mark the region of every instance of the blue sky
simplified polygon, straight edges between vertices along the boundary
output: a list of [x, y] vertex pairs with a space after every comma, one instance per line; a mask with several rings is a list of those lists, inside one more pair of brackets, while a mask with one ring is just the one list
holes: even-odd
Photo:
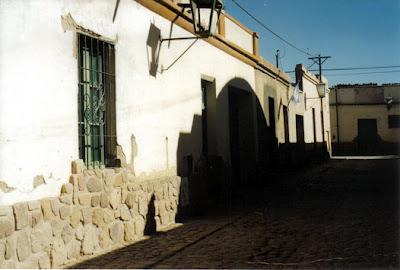
[[[277, 33], [298, 47], [311, 53], [332, 56], [322, 68], [333, 68], [400, 65], [400, 0], [235, 0], [241, 5]], [[297, 63], [302, 63], [307, 67], [312, 64], [307, 55], [300, 53], [284, 43], [261, 27], [230, 0], [225, 0], [225, 6], [227, 11], [251, 29], [260, 34], [260, 54], [271, 62], [275, 64], [275, 52], [278, 48], [282, 57], [280, 65], [284, 71], [293, 70]], [[392, 68], [390, 69], [342, 71], [324, 72], [332, 85], [343, 83], [383, 83], [400, 82], [400, 72], [400, 68]], [[366, 74], [354, 74], [354, 73], [377, 72], [384, 72], [386, 71], [399, 71], [392, 73]], [[312, 69], [318, 67], [314, 65]]]

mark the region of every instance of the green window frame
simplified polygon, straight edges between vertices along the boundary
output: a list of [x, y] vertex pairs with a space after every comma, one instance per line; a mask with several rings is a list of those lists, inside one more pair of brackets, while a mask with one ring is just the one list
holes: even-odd
[[79, 74], [78, 97], [78, 108], [79, 122], [78, 126], [79, 134], [79, 156], [89, 168], [114, 167], [119, 165], [116, 156], [116, 144], [115, 81], [115, 54], [114, 45], [83, 34], [78, 33], [78, 46], [79, 50], [78, 59]]

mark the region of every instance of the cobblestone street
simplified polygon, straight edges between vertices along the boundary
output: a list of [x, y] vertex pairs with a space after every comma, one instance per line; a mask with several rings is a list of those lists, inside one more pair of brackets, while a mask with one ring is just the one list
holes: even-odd
[[73, 267], [78, 268], [275, 268], [386, 268], [399, 268], [399, 250], [398, 173], [399, 159], [390, 160], [332, 160], [301, 173], [272, 174], [268, 176], [269, 183], [263, 190], [248, 192], [240, 207], [230, 213], [203, 217], [191, 221], [127, 247], [89, 260]]

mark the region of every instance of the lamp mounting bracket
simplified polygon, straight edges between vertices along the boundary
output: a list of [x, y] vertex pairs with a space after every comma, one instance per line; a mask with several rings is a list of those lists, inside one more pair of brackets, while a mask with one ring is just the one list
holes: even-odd
[[160, 37], [161, 44], [162, 43], [166, 41], [171, 41], [188, 40], [201, 39], [208, 38], [208, 36], [195, 36], [191, 37], [184, 37], [168, 38], [162, 38]]

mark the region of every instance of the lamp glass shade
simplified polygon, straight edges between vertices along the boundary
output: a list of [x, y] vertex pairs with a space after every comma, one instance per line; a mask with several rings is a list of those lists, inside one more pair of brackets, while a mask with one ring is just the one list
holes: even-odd
[[321, 83], [317, 84], [317, 91], [320, 98], [324, 98], [326, 93], [326, 84], [324, 83]]

